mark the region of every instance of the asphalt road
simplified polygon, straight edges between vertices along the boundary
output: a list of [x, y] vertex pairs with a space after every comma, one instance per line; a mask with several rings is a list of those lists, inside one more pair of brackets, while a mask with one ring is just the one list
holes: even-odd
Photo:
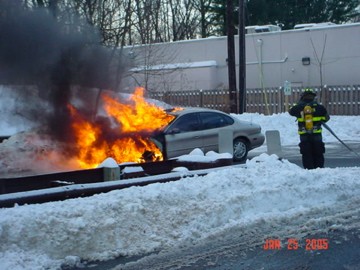
[[[209, 242], [186, 250], [177, 250], [170, 252], [166, 252], [159, 254], [151, 254], [140, 259], [138, 258], [125, 258], [112, 261], [105, 264], [93, 265], [93, 270], [108, 269], [119, 270], [134, 269], [138, 270], [153, 269], [171, 270], [175, 269], [188, 270], [283, 270], [295, 269], [296, 270], [355, 270], [360, 269], [360, 262], [359, 253], [360, 247], [359, 230], [356, 229], [348, 231], [332, 231], [325, 234], [319, 233], [312, 235], [308, 235], [306, 239], [299, 239], [299, 245], [297, 249], [289, 249], [288, 244], [284, 242], [279, 250], [264, 250], [263, 243], [253, 243], [254, 239], [239, 238], [236, 234], [231, 236], [231, 240], [227, 237], [222, 241], [214, 243]], [[325, 239], [329, 242], [327, 250], [307, 250], [306, 240], [315, 240]]]
[[[276, 233], [275, 246], [271, 249], [264, 248], [264, 241], [269, 238], [264, 237], [273, 233], [273, 227], [267, 227], [263, 224], [256, 224], [241, 231], [229, 231], [224, 235], [220, 235], [212, 240], [208, 240], [195, 246], [190, 246], [137, 257], [120, 258], [105, 262], [93, 262], [85, 264], [80, 268], [63, 268], [67, 269], [87, 269], [98, 270], [111, 269], [115, 270], [136, 269], [160, 269], [203, 270], [207, 269], [222, 270], [270, 270], [274, 269], [281, 270], [289, 269], [304, 270], [320, 269], [337, 270], [353, 270], [360, 269], [360, 210], [358, 205], [348, 205], [343, 209], [338, 209], [338, 213], [331, 212], [327, 213], [322, 210], [314, 214], [320, 216], [324, 220], [333, 218], [336, 214], [338, 227], [334, 228], [325, 223], [322, 227], [314, 226], [306, 229], [306, 233], [297, 232], [297, 235], [290, 236], [287, 228], [292, 227], [297, 228], [298, 224], [305, 223], [308, 217], [302, 216], [295, 220], [287, 220], [283, 230], [278, 225]], [[326, 144], [325, 167], [351, 167], [360, 165], [360, 158], [339, 143]], [[297, 146], [282, 147], [283, 158], [301, 166], [301, 157]], [[356, 152], [360, 154], [360, 142], [347, 142], [348, 146]], [[261, 149], [249, 153], [249, 159], [262, 153], [265, 149]]]

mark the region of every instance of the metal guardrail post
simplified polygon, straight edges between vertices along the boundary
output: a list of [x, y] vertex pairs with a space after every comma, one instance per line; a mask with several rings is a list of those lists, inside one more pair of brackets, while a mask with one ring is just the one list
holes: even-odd
[[281, 146], [280, 133], [278, 130], [267, 130], [265, 133], [267, 145], [267, 154], [271, 155], [274, 154], [281, 158], [283, 155]]
[[219, 150], [218, 148], [219, 153], [228, 153], [232, 155], [233, 155], [233, 131], [230, 129], [222, 129], [224, 130], [220, 130], [218, 134], [219, 146]]
[[104, 179], [103, 180], [104, 182], [109, 181], [120, 180], [120, 169], [119, 167], [111, 168], [108, 167], [104, 167], [103, 170], [103, 175]]

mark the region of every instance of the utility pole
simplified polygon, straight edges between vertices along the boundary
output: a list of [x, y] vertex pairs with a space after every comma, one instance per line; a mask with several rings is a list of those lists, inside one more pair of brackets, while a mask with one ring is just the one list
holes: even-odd
[[246, 110], [246, 61], [245, 40], [245, 11], [244, 0], [239, 0], [239, 55], [239, 112], [237, 113], [241, 114], [245, 112]]
[[227, 59], [228, 71], [229, 93], [230, 105], [230, 113], [237, 113], [237, 97], [236, 80], [236, 76], [235, 53], [235, 43], [234, 39], [235, 33], [233, 10], [234, 12], [233, 0], [227, 0], [226, 15], [227, 42], [227, 47], [228, 55]]

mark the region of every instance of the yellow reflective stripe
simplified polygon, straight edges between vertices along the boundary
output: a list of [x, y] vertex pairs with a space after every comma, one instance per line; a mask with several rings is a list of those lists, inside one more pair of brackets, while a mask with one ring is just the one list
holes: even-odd
[[323, 116], [318, 116], [320, 117], [313, 117], [313, 121], [318, 121], [325, 120], [327, 119]]
[[315, 130], [310, 133], [309, 133], [305, 131], [298, 131], [298, 134], [302, 135], [305, 134], [318, 134], [322, 133], [322, 129], [317, 129], [319, 130]]

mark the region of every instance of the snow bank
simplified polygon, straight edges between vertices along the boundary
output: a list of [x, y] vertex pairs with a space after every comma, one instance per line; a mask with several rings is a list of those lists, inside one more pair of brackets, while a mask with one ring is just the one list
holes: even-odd
[[[360, 197], [360, 182], [357, 177], [360, 173], [360, 168], [319, 169], [308, 171], [286, 161], [279, 161], [276, 156], [263, 154], [246, 163], [247, 168], [232, 168], [220, 169], [202, 177], [185, 178], [176, 182], [150, 185], [145, 187], [134, 187], [89, 197], [35, 205], [28, 205], [7, 209], [0, 209], [0, 265], [2, 269], [54, 269], [62, 263], [72, 261], [78, 262], [80, 258], [87, 260], [106, 260], [121, 255], [132, 255], [141, 254], [182, 245], [193, 244], [231, 229], [241, 230], [257, 222], [268, 222], [274, 226], [285, 226], [276, 220], [304, 215], [310, 211], [315, 211], [320, 217], [323, 210], [336, 212], [344, 211]], [[327, 220], [331, 224], [336, 225], [336, 220]], [[295, 226], [294, 231], [301, 229]]]

